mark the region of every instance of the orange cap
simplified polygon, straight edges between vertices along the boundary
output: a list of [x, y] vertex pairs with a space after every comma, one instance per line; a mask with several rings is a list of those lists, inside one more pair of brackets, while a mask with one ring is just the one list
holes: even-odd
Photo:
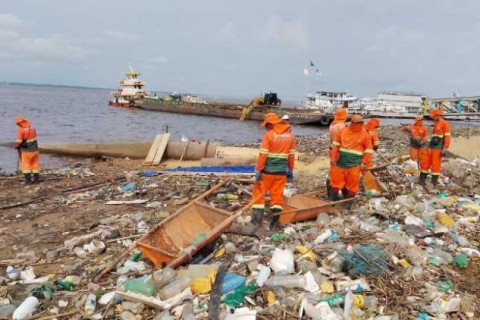
[[423, 116], [421, 115], [417, 115], [415, 118], [415, 123], [416, 123], [423, 120]]
[[272, 124], [276, 124], [281, 122], [281, 121], [276, 113], [268, 113], [264, 115], [264, 120], [261, 124], [262, 127], [267, 126], [265, 125], [269, 123]]
[[23, 116], [19, 115], [18, 117], [17, 115], [15, 122], [17, 125], [21, 123], [26, 121], [26, 120]]
[[431, 112], [430, 117], [432, 118], [437, 116], [441, 116], [443, 115], [443, 111], [439, 109], [433, 109]]
[[347, 119], [348, 113], [347, 109], [343, 108], [339, 108], [341, 109], [337, 109], [334, 115], [334, 119], [337, 120], [345, 120]]
[[363, 121], [364, 121], [362, 116], [357, 114], [356, 114], [352, 116], [351, 121], [353, 123], [363, 123]]

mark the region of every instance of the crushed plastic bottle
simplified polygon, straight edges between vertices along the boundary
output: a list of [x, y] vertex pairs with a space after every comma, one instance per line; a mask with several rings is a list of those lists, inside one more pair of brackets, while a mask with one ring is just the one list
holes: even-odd
[[156, 290], [153, 286], [145, 282], [143, 278], [139, 278], [137, 279], [131, 279], [126, 281], [123, 285], [124, 290], [127, 291], [144, 295], [149, 297], [154, 295]]
[[269, 279], [267, 280], [265, 284], [269, 287], [274, 287], [295, 288], [304, 288], [307, 284], [305, 276], [299, 275], [301, 276], [273, 276]]
[[169, 267], [160, 270], [158, 270], [152, 273], [152, 282], [154, 286], [157, 290], [159, 290], [169, 283], [175, 278], [176, 272], [175, 270]]
[[91, 315], [95, 312], [96, 306], [96, 295], [92, 294], [89, 294], [85, 302], [84, 310], [87, 315]]
[[39, 300], [35, 297], [29, 296], [31, 297], [26, 298], [15, 310], [13, 313], [12, 318], [14, 320], [24, 320], [30, 318], [35, 311], [39, 304]]
[[176, 295], [181, 292], [188, 287], [189, 287], [192, 281], [192, 278], [188, 277], [184, 277], [177, 279], [167, 285], [159, 292], [159, 296], [164, 300], [168, 299]]
[[230, 194], [220, 193], [216, 195], [217, 199], [223, 200], [226, 201], [234, 201], [239, 199], [239, 196], [234, 194]]
[[263, 287], [263, 286], [270, 276], [271, 272], [271, 269], [267, 266], [263, 266], [258, 275], [256, 281], [257, 286], [259, 287]]

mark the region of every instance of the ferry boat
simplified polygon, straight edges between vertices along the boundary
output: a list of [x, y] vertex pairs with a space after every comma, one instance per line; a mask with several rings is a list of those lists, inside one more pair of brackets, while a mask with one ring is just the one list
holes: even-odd
[[358, 99], [357, 97], [342, 91], [318, 91], [312, 94], [311, 93], [307, 94], [306, 99], [303, 106], [307, 109], [313, 109], [322, 111], [328, 113], [334, 113], [336, 109], [350, 105], [356, 103]]
[[113, 99], [109, 101], [109, 106], [122, 107], [135, 107], [139, 106], [142, 102], [144, 97], [149, 96], [149, 93], [144, 90], [145, 82], [139, 79], [138, 76], [141, 74], [131, 68], [126, 74], [126, 78], [120, 81], [117, 91], [111, 92]]

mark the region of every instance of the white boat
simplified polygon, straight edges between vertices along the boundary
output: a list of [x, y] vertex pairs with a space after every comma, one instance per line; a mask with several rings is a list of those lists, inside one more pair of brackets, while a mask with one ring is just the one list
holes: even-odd
[[141, 74], [131, 68], [126, 74], [126, 78], [120, 81], [117, 91], [111, 93], [113, 99], [109, 101], [109, 106], [130, 107], [134, 107], [141, 103], [142, 99], [147, 96], [151, 96], [143, 88], [146, 83], [137, 77]]
[[306, 99], [303, 106], [308, 109], [312, 109], [319, 110], [326, 113], [334, 113], [336, 109], [356, 102], [358, 98], [346, 92], [334, 91], [318, 91], [312, 94], [307, 94]]

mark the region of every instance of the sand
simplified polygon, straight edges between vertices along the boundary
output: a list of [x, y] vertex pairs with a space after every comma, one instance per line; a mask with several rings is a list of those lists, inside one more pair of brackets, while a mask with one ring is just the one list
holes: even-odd
[[453, 153], [457, 155], [466, 159], [472, 160], [480, 157], [480, 136], [472, 136], [470, 139], [463, 137], [452, 138], [451, 144], [449, 150]]

